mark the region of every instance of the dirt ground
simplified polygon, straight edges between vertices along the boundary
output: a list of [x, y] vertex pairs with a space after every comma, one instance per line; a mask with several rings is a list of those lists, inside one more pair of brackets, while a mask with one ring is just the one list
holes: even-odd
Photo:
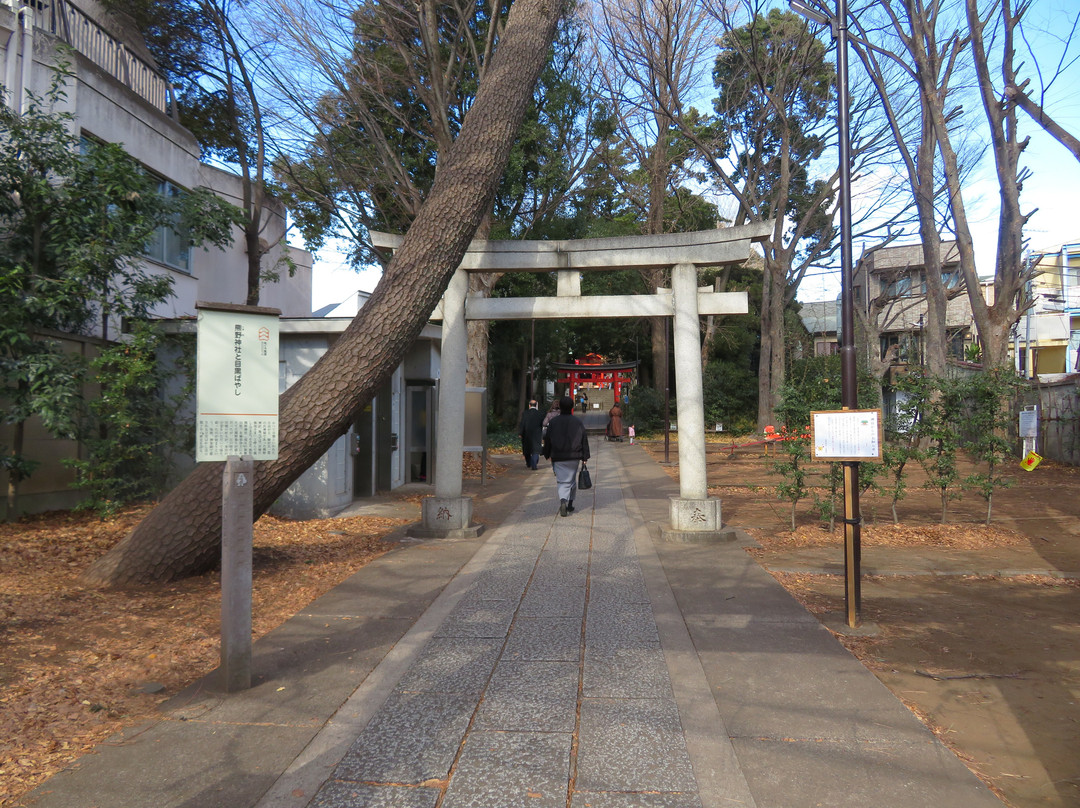
[[[1011, 806], [1080, 806], [1080, 469], [1044, 462], [1032, 472], [1014, 468], [1015, 487], [995, 493], [992, 527], [985, 527], [985, 501], [972, 491], [950, 504], [948, 525], [941, 525], [938, 493], [921, 489], [922, 472], [910, 474], [907, 497], [898, 504], [899, 526], [892, 526], [890, 503], [869, 493], [863, 495], [861, 616], [872, 636], [860, 637], [838, 633], [840, 640]], [[829, 627], [842, 630], [845, 622], [844, 541], [842, 533], [824, 530], [806, 502], [797, 506], [798, 529], [790, 531], [790, 505], [776, 498], [777, 478], [760, 448], [731, 452], [728, 445], [709, 443], [707, 452], [710, 493], [721, 498], [724, 522], [747, 529], [762, 546], [751, 551], [761, 564]], [[663, 443], [649, 443], [647, 449], [663, 461]], [[668, 457], [678, 460], [674, 445]]]
[[[869, 637], [839, 635], [842, 642], [1012, 806], [1080, 806], [1080, 476], [1080, 469], [1044, 463], [1032, 473], [1015, 470], [1016, 487], [996, 494], [993, 527], [984, 528], [985, 504], [971, 492], [952, 504], [949, 525], [938, 525], [940, 502], [913, 473], [907, 498], [899, 504], [900, 526], [892, 526], [889, 504], [869, 494], [863, 496], [863, 568], [877, 572], [862, 579], [862, 618], [877, 630]], [[114, 522], [59, 513], [0, 527], [0, 805], [6, 805], [121, 728], [154, 717], [158, 704], [217, 665], [220, 579], [213, 574], [149, 590], [106, 592], [81, 588], [76, 575], [129, 529], [142, 511], [130, 511]], [[729, 454], [727, 445], [709, 443], [708, 466], [711, 493], [721, 498], [725, 522], [747, 529], [761, 544], [751, 552], [801, 601], [834, 628], [844, 610], [843, 536], [823, 531], [805, 503], [798, 506], [799, 529], [790, 531], [788, 506], [775, 498], [777, 481], [760, 449]], [[256, 525], [255, 632], [261, 636], [387, 548], [382, 540], [407, 520], [367, 516], [296, 523], [264, 518]], [[480, 507], [512, 508], [514, 496], [496, 484]], [[646, 445], [662, 462], [662, 443]], [[480, 476], [477, 465], [466, 469], [466, 479]]]
[[[92, 514], [52, 513], [0, 525], [0, 806], [15, 805], [21, 796], [124, 727], [159, 718], [158, 705], [218, 666], [220, 631], [220, 576], [216, 572], [153, 588], [116, 591], [89, 589], [79, 584], [78, 575], [91, 562], [124, 536], [148, 509], [133, 508], [104, 522]], [[372, 516], [294, 522], [264, 516], [255, 525], [253, 564], [253, 633], [256, 638], [272, 630], [360, 567], [390, 549], [383, 539], [413, 520]], [[464, 471], [467, 483], [480, 477], [480, 463], [469, 457]], [[489, 464], [488, 475], [497, 476], [503, 469]], [[418, 502], [419, 494], [398, 498]]]

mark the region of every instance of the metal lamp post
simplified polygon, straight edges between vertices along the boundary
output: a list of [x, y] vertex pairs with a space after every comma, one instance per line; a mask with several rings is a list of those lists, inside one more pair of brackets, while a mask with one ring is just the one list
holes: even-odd
[[[841, 397], [843, 409], [857, 409], [857, 369], [854, 339], [854, 306], [852, 280], [853, 262], [851, 201], [850, 126], [848, 95], [848, 59], [847, 0], [836, 0], [836, 14], [831, 14], [814, 0], [789, 0], [790, 8], [798, 14], [830, 27], [837, 42], [838, 123], [841, 238]], [[859, 491], [859, 461], [843, 461], [845, 549], [845, 599], [847, 625], [857, 627], [861, 620], [861, 551]]]

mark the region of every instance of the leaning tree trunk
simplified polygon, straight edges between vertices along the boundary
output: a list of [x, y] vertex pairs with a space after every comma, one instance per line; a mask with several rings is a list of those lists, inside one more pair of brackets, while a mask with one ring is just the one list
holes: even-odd
[[[457, 139], [441, 163], [431, 192], [371, 297], [330, 351], [280, 399], [280, 458], [255, 464], [254, 514], [259, 517], [348, 427], [356, 411], [368, 402], [405, 355], [440, 298], [492, 200], [538, 76], [546, 61], [562, 4], [556, 0], [516, 0], [504, 33]], [[84, 582], [95, 585], [129, 585], [168, 580], [209, 570], [220, 561], [222, 463], [204, 463], [179, 485], [135, 529], [83, 574]]]

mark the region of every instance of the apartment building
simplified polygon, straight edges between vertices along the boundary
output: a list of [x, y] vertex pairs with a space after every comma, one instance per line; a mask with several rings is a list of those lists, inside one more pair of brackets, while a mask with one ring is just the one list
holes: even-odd
[[[898, 367], [923, 364], [924, 333], [927, 325], [926, 277], [921, 244], [888, 247], [867, 252], [857, 261], [852, 281], [852, 294], [857, 313], [868, 315], [871, 335], [877, 344], [869, 347], [884, 359], [890, 347], [895, 346], [893, 364]], [[975, 340], [975, 328], [968, 297], [963, 287], [955, 241], [942, 242], [943, 267], [942, 276], [949, 297], [946, 312], [946, 342], [948, 357], [963, 361]], [[801, 315], [804, 325], [814, 338], [815, 355], [835, 353], [839, 337], [839, 300], [803, 303]], [[984, 285], [984, 294], [993, 292]]]
[[[0, 0], [0, 82], [4, 86], [3, 104], [23, 112], [34, 95], [43, 99], [54, 79], [56, 65], [63, 61], [70, 72], [59, 111], [70, 113], [78, 136], [119, 144], [157, 180], [162, 194], [174, 194], [201, 186], [238, 205], [242, 197], [241, 177], [200, 161], [200, 148], [193, 135], [178, 122], [170, 84], [156, 69], [139, 33], [119, 18], [107, 14], [95, 0]], [[152, 312], [163, 318], [194, 317], [196, 301], [244, 303], [247, 295], [247, 263], [240, 232], [228, 248], [195, 249], [164, 228], [142, 261], [146, 271], [171, 277], [175, 295]], [[80, 452], [77, 443], [52, 439], [32, 418], [26, 425], [24, 453], [42, 463], [20, 487], [20, 511], [29, 512], [72, 506], [82, 496], [71, 488], [73, 473], [61, 461]], [[311, 316], [311, 257], [307, 252], [287, 246], [283, 240], [286, 224], [283, 206], [270, 210], [264, 240], [275, 247], [264, 260], [271, 267], [288, 255], [297, 271], [280, 273], [280, 279], [262, 287], [260, 304], [280, 309], [287, 318]], [[92, 353], [97, 334], [71, 335], [69, 350]], [[0, 430], [0, 444], [11, 446], [8, 426]]]
[[1080, 367], [1080, 243], [1067, 243], [1033, 255], [1034, 274], [1029, 287], [1032, 305], [1018, 323], [1014, 345], [1018, 371], [1029, 377], [1043, 377], [1076, 373]]

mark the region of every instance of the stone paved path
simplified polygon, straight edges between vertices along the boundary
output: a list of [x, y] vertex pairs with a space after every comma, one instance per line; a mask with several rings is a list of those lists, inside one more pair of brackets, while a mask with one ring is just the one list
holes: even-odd
[[[702, 808], [698, 790], [621, 487], [608, 484], [578, 494], [577, 511], [564, 519], [554, 514], [554, 485], [546, 471], [511, 534], [500, 535], [496, 548], [384, 704], [360, 734], [311, 804], [320, 808], [361, 805], [374, 806], [443, 807], [530, 805], [540, 808], [572, 806]], [[598, 478], [618, 472], [600, 453], [592, 465]]]

